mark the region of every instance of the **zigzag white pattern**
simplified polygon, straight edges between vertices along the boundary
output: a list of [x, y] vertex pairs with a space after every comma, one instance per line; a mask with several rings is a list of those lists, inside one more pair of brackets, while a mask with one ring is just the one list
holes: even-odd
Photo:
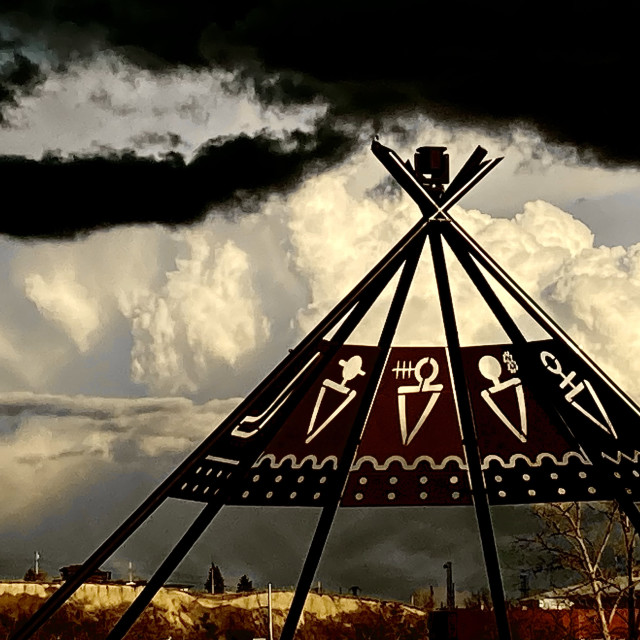
[[633, 458], [625, 454], [618, 450], [616, 458], [615, 459], [603, 453], [602, 456], [607, 459], [617, 464], [620, 464], [623, 458], [634, 464], [638, 463], [638, 459], [640, 455], [640, 451], [639, 453], [638, 450], [634, 450]]

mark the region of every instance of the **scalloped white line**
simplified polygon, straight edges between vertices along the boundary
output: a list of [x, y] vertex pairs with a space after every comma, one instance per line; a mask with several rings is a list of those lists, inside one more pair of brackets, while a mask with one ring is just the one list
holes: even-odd
[[400, 463], [403, 469], [409, 471], [414, 471], [421, 462], [427, 462], [432, 469], [442, 469], [450, 462], [456, 462], [461, 469], [467, 469], [466, 465], [462, 459], [458, 456], [448, 456], [438, 465], [431, 456], [420, 456], [412, 464], [408, 464], [406, 460], [400, 456], [392, 456], [383, 463], [379, 463], [373, 456], [363, 456], [357, 460], [350, 471], [358, 471], [365, 462], [371, 463], [374, 469], [380, 471], [387, 470], [392, 463], [396, 462]]
[[[373, 456], [363, 456], [357, 460], [350, 471], [358, 471], [368, 461], [376, 471], [386, 471], [392, 463], [399, 463], [405, 471], [415, 471], [420, 463], [426, 462], [431, 469], [438, 470], [444, 469], [451, 462], [456, 463], [461, 470], [467, 470], [467, 464], [458, 456], [447, 456], [438, 464], [431, 456], [420, 456], [410, 465], [402, 456], [392, 456], [383, 463], [378, 462]], [[590, 461], [578, 452], [568, 451], [559, 460], [555, 455], [545, 452], [538, 454], [534, 460], [523, 454], [517, 453], [513, 455], [506, 461], [497, 455], [493, 454], [488, 455], [483, 461], [482, 468], [486, 471], [491, 461], [497, 461], [503, 469], [514, 468], [518, 460], [522, 460], [531, 467], [540, 467], [545, 459], [551, 460], [556, 466], [567, 466], [573, 457], [586, 465], [591, 465]], [[271, 468], [279, 468], [287, 462], [291, 462], [291, 469], [299, 469], [309, 460], [313, 469], [320, 470], [330, 463], [333, 469], [337, 469], [338, 461], [337, 456], [329, 456], [320, 461], [315, 455], [308, 455], [298, 461], [294, 454], [288, 454], [278, 461], [274, 454], [265, 454], [255, 463], [254, 468], [262, 464], [264, 460], [268, 460]], [[640, 454], [637, 450], [633, 459], [623, 454], [622, 456], [636, 463]], [[620, 459], [611, 461], [619, 463]]]
[[503, 468], [513, 468], [518, 460], [524, 460], [530, 467], [538, 467], [542, 465], [542, 462], [545, 458], [553, 461], [558, 466], [565, 466], [569, 463], [571, 458], [576, 458], [584, 464], [591, 465], [590, 461], [576, 451], [569, 451], [562, 456], [561, 460], [558, 460], [554, 454], [544, 452], [536, 456], [535, 462], [523, 454], [518, 453], [511, 456], [508, 462], [507, 462], [495, 454], [491, 454], [486, 457], [482, 465], [483, 469], [487, 469], [490, 462], [494, 460], [500, 463]]
[[264, 460], [269, 460], [271, 468], [280, 468], [286, 461], [290, 461], [293, 469], [301, 468], [306, 461], [311, 461], [313, 469], [320, 470], [325, 466], [327, 462], [331, 462], [333, 469], [337, 469], [338, 461], [337, 456], [329, 456], [324, 458], [320, 463], [315, 455], [306, 455], [299, 463], [293, 454], [289, 454], [285, 456], [278, 462], [274, 454], [263, 454], [254, 465], [254, 468], [259, 466]]
[[[415, 460], [413, 464], [408, 464], [404, 459], [399, 456], [393, 456], [387, 459], [384, 463], [380, 463], [374, 458], [370, 456], [366, 456], [357, 460], [355, 464], [352, 468], [352, 471], [359, 470], [364, 462], [370, 462], [375, 470], [383, 471], [388, 469], [391, 463], [396, 462], [400, 463], [403, 469], [409, 471], [415, 470], [420, 462], [427, 462], [432, 469], [443, 469], [450, 462], [456, 462], [462, 471], [468, 468], [465, 462], [458, 456], [447, 456], [440, 464], [436, 464], [434, 460], [429, 456], [421, 456]], [[560, 461], [553, 454], [547, 453], [540, 453], [533, 462], [529, 457], [519, 453], [512, 455], [507, 462], [495, 454], [488, 455], [483, 461], [482, 468], [487, 469], [491, 461], [495, 460], [504, 468], [511, 468], [515, 467], [517, 460], [522, 460], [527, 463], [530, 467], [538, 467], [542, 465], [542, 461], [546, 458], [552, 460], [557, 466], [565, 466], [569, 463], [571, 458], [575, 457], [584, 464], [590, 464], [590, 462], [577, 452], [570, 451], [564, 454]]]
[[[467, 470], [467, 464], [458, 456], [447, 456], [438, 464], [431, 456], [420, 456], [410, 465], [402, 456], [392, 456], [383, 463], [378, 462], [373, 456], [363, 456], [357, 460], [350, 471], [358, 471], [368, 461], [376, 471], [386, 471], [392, 463], [399, 463], [405, 471], [415, 471], [420, 463], [426, 462], [431, 469], [438, 470], [444, 469], [449, 463], [453, 462], [462, 470]], [[537, 455], [534, 461], [524, 454], [518, 453], [512, 455], [507, 462], [496, 454], [489, 454], [483, 461], [482, 468], [486, 470], [492, 461], [496, 461], [504, 468], [514, 468], [518, 460], [522, 460], [531, 467], [540, 467], [545, 459], [551, 460], [556, 466], [567, 466], [573, 457], [587, 466], [592, 464], [579, 452], [569, 451], [559, 459], [553, 454], [544, 452]], [[311, 461], [312, 468], [318, 470], [323, 468], [329, 461], [334, 470], [337, 469], [338, 460], [336, 456], [329, 456], [318, 462], [316, 455], [307, 455], [299, 461], [293, 454], [288, 454], [278, 462], [274, 454], [265, 454], [255, 463], [254, 468], [259, 466], [265, 460], [269, 460], [270, 468], [279, 468], [286, 462], [290, 462], [293, 469], [301, 468], [306, 462]], [[640, 453], [636, 452], [633, 459], [623, 455], [632, 462], [637, 462]], [[612, 460], [619, 463], [621, 460]]]

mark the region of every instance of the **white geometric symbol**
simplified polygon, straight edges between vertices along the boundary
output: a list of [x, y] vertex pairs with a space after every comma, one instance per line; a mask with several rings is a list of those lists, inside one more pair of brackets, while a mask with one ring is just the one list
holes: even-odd
[[[502, 373], [502, 367], [499, 361], [493, 356], [485, 355], [478, 361], [478, 368], [481, 374], [494, 384], [481, 392], [481, 397], [496, 415], [521, 442], [526, 442], [527, 430], [527, 419], [523, 387], [520, 379], [516, 377], [501, 382], [499, 378]], [[520, 420], [519, 430], [504, 413], [497, 404], [493, 395], [511, 387], [515, 388]], [[509, 352], [504, 352], [503, 361], [511, 373], [515, 373], [518, 368], [513, 358]]]
[[[575, 371], [565, 375], [557, 358], [549, 352], [545, 351], [540, 354], [543, 365], [552, 373], [560, 376], [562, 380], [559, 385], [560, 389], [564, 389], [570, 386], [570, 390], [565, 394], [565, 398], [570, 404], [607, 433], [617, 439], [617, 435], [609, 418], [600, 400], [590, 382], [586, 379], [574, 385], [573, 379], [577, 375]], [[604, 423], [599, 420], [595, 417], [583, 407], [575, 401], [575, 397], [585, 389], [587, 389], [604, 420]]]
[[266, 425], [291, 395], [293, 391], [294, 386], [297, 381], [307, 369], [321, 354], [316, 353], [290, 381], [286, 386], [263, 412], [255, 416], [248, 415], [243, 417], [241, 421], [235, 426], [231, 434], [233, 436], [244, 439], [252, 437], [265, 427]]
[[[348, 388], [345, 384], [349, 381], [360, 375], [366, 375], [362, 368], [362, 357], [355, 355], [346, 361], [340, 360], [338, 365], [342, 366], [342, 383], [337, 383], [329, 379], [325, 379], [319, 392], [307, 431], [308, 436], [305, 442], [307, 444], [311, 442], [317, 435], [325, 429], [328, 425], [353, 399], [356, 395], [356, 391]], [[327, 389], [332, 390], [346, 396], [345, 398], [324, 422], [315, 428], [316, 419]]]
[[[437, 361], [431, 357], [425, 357], [418, 361], [414, 368], [410, 361], [408, 368], [404, 360], [401, 367], [399, 360], [393, 371], [398, 379], [401, 375], [403, 380], [406, 374], [414, 374], [417, 384], [400, 386], [397, 390], [398, 396], [398, 409], [401, 434], [403, 445], [408, 445], [418, 433], [438, 400], [443, 388], [443, 384], [432, 384], [438, 375], [439, 369]], [[419, 419], [409, 432], [407, 425], [406, 408], [406, 394], [432, 392], [426, 405]], [[428, 377], [423, 376], [423, 367], [430, 367], [431, 371]]]
[[509, 351], [504, 351], [502, 360], [506, 364], [508, 369], [511, 374], [518, 372], [518, 366], [513, 357]]

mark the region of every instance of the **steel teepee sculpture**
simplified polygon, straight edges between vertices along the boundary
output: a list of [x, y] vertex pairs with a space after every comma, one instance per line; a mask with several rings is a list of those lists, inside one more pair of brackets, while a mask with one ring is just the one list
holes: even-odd
[[[640, 494], [640, 408], [611, 381], [450, 216], [448, 210], [500, 162], [478, 147], [448, 186], [448, 159], [442, 147], [420, 147], [413, 166], [376, 140], [371, 150], [419, 207], [423, 217], [210, 436], [186, 459], [14, 635], [12, 640], [28, 639], [163, 502], [171, 498], [202, 502], [204, 508], [108, 636], [108, 640], [121, 640], [224, 504], [318, 506], [321, 512], [280, 639], [292, 640], [336, 512], [340, 506], [449, 505], [474, 504], [500, 640], [511, 638], [489, 505], [560, 501], [615, 499], [640, 531], [640, 513], [633, 502]], [[392, 343], [421, 255], [428, 245], [431, 252], [447, 346], [398, 347]], [[444, 249], [446, 243], [510, 340], [505, 344], [461, 347]], [[346, 344], [350, 336], [393, 280], [393, 294], [376, 346]], [[529, 341], [502, 302], [507, 295], [548, 335], [544, 340]]]

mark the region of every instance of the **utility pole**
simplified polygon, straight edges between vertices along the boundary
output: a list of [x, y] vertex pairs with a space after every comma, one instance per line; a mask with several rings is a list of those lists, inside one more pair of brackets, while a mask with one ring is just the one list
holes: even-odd
[[268, 640], [274, 640], [273, 635], [273, 630], [272, 607], [272, 585], [269, 581], [268, 586]]
[[446, 579], [446, 595], [447, 601], [446, 608], [449, 610], [455, 610], [455, 589], [453, 581], [452, 572], [452, 561], [448, 561], [442, 566], [446, 571], [447, 578]]

